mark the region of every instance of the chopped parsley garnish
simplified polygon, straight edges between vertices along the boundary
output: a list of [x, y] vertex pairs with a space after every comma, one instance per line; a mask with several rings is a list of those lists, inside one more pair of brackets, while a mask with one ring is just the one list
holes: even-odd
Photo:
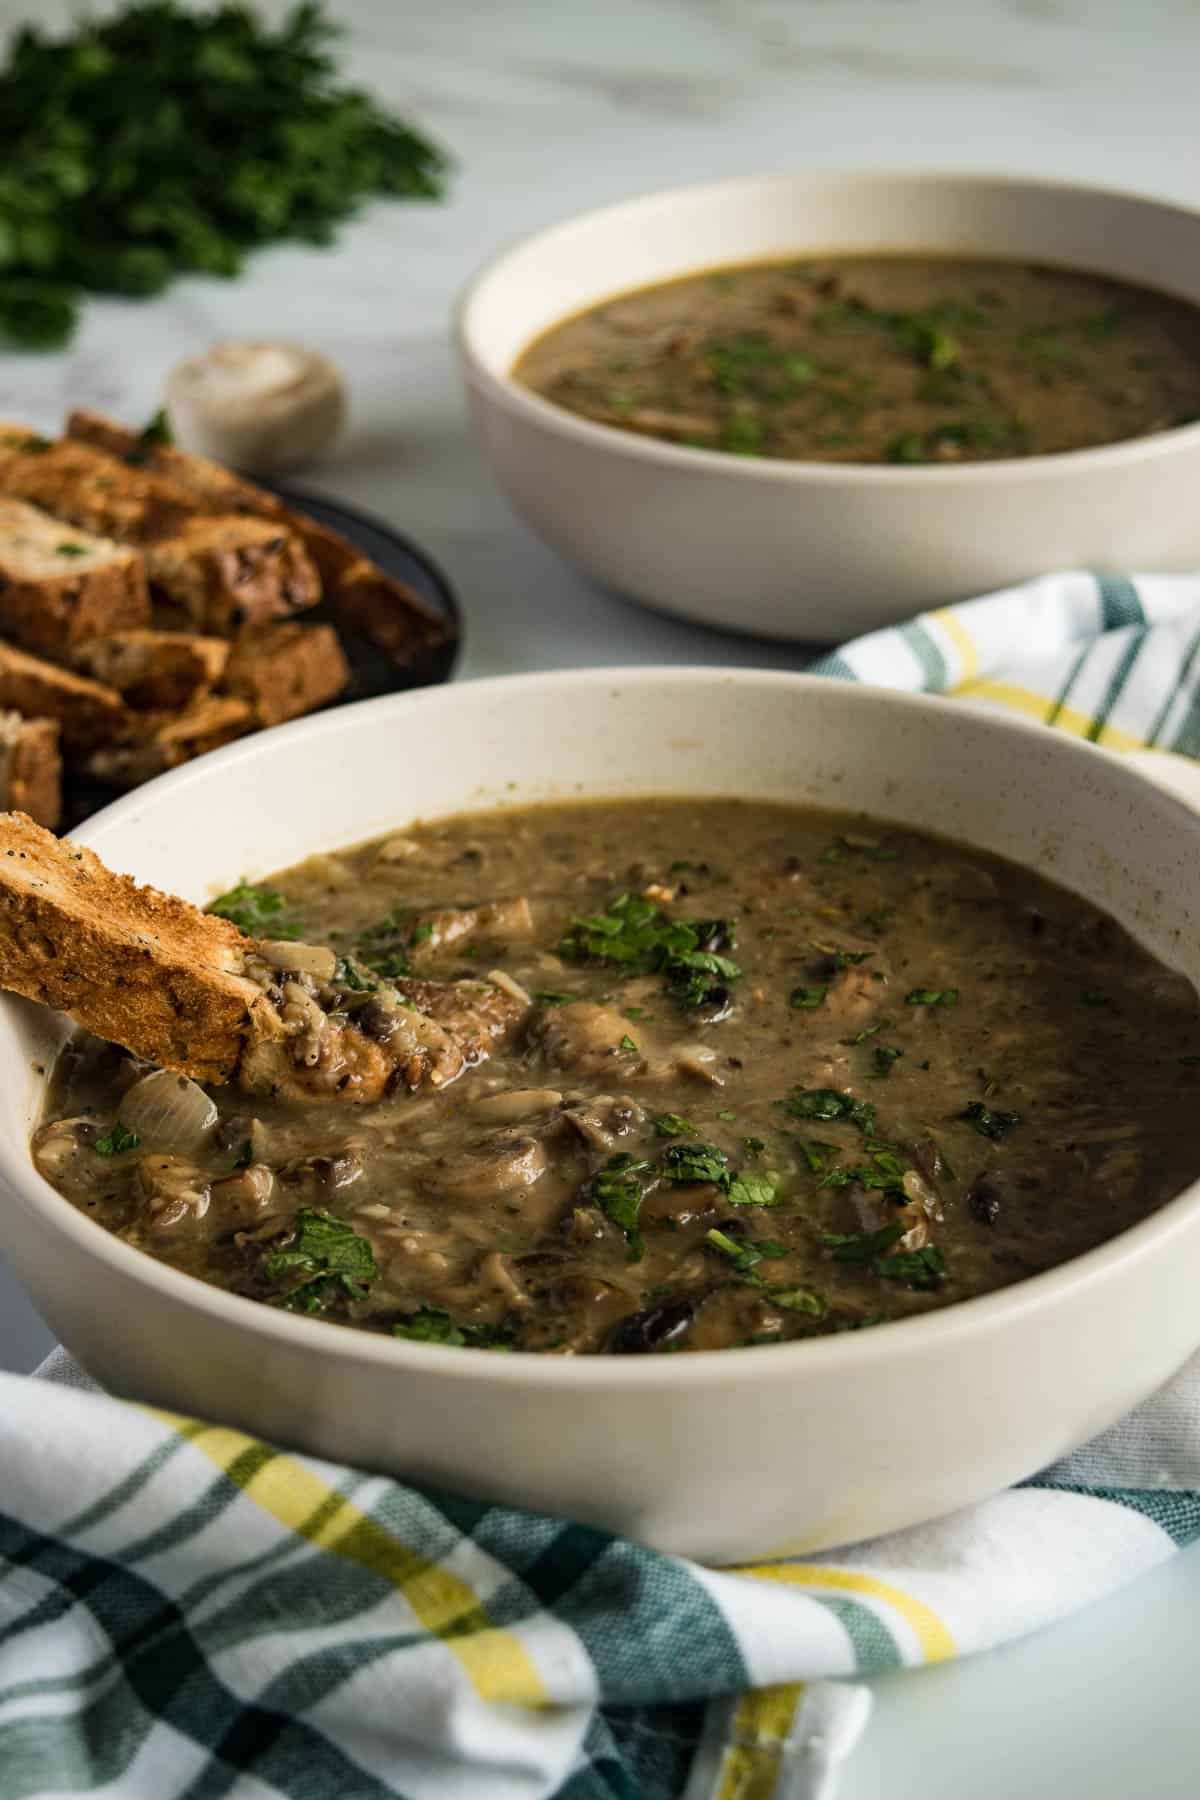
[[174, 437], [165, 408], [159, 408], [152, 416], [139, 434], [135, 443], [125, 455], [124, 460], [130, 466], [139, 466], [147, 462], [155, 447], [173, 445]]
[[414, 926], [409, 941], [411, 947], [415, 947], [424, 942], [428, 941], [434, 935], [434, 925], [428, 921], [423, 921]]
[[378, 992], [377, 984], [366, 979], [364, 972], [351, 958], [339, 957], [335, 967], [335, 981], [342, 987], [352, 991], [365, 992]]
[[737, 1115], [735, 1111], [728, 1109], [717, 1110], [716, 1115], [717, 1119], [727, 1122], [731, 1122], [736, 1121]]
[[799, 987], [793, 989], [789, 997], [789, 1005], [794, 1009], [814, 1009], [823, 1005], [829, 990], [826, 986]]
[[871, 1073], [877, 1078], [884, 1078], [888, 1077], [895, 1062], [905, 1054], [904, 1050], [898, 1047], [878, 1045], [873, 1048], [871, 1059], [872, 1066]]
[[728, 1259], [735, 1273], [745, 1273], [761, 1261], [776, 1259], [788, 1255], [787, 1247], [772, 1240], [761, 1240], [743, 1245], [716, 1228], [707, 1231], [705, 1241], [710, 1248]]
[[534, 990], [533, 998], [540, 1004], [547, 1006], [556, 1007], [574, 1003], [580, 996], [566, 992], [551, 990]]
[[265, 1254], [260, 1267], [264, 1278], [273, 1285], [287, 1284], [286, 1291], [271, 1302], [276, 1306], [309, 1314], [320, 1314], [336, 1304], [366, 1299], [368, 1284], [380, 1274], [371, 1245], [345, 1222], [324, 1210], [303, 1207], [295, 1215], [295, 1234], [289, 1246]]
[[621, 1052], [635, 1054], [639, 1052], [639, 1047], [629, 1034], [624, 1034], [619, 1041], [618, 1048]]
[[810, 1171], [814, 1173], [823, 1173], [828, 1166], [829, 1157], [835, 1157], [841, 1153], [841, 1146], [817, 1140], [808, 1140], [796, 1139], [797, 1146], [804, 1158]]
[[748, 1157], [754, 1158], [761, 1154], [766, 1147], [764, 1139], [754, 1136], [743, 1137], [742, 1144], [743, 1150]]
[[959, 1117], [970, 1125], [980, 1135], [993, 1140], [1000, 1140], [1021, 1123], [1021, 1114], [990, 1109], [981, 1101], [970, 1102]]
[[645, 1243], [638, 1226], [638, 1217], [642, 1201], [659, 1174], [656, 1164], [647, 1160], [638, 1160], [628, 1153], [620, 1153], [610, 1158], [607, 1164], [585, 1184], [584, 1197], [596, 1206], [624, 1233], [628, 1244], [627, 1261], [636, 1262], [644, 1257]]
[[821, 1295], [803, 1288], [767, 1288], [765, 1296], [771, 1304], [782, 1309], [801, 1313], [818, 1318], [823, 1317], [827, 1310], [827, 1304]]
[[355, 948], [355, 960], [388, 981], [410, 976], [413, 972], [408, 956], [413, 936], [409, 911], [403, 908], [395, 908], [374, 925], [362, 930]]
[[498, 1326], [483, 1324], [459, 1324], [445, 1309], [424, 1305], [404, 1322], [393, 1325], [392, 1334], [397, 1338], [449, 1346], [497, 1350], [511, 1349], [512, 1329], [507, 1323]]
[[909, 1287], [920, 1290], [931, 1290], [940, 1285], [945, 1273], [945, 1262], [942, 1252], [935, 1245], [927, 1245], [915, 1251], [898, 1253], [876, 1259], [872, 1266], [874, 1273], [884, 1279], [905, 1282]]
[[781, 1196], [773, 1181], [769, 1177], [750, 1171], [744, 1171], [730, 1178], [726, 1191], [730, 1204], [737, 1206], [751, 1205], [768, 1207], [777, 1204]]
[[70, 558], [85, 556], [87, 552], [86, 546], [74, 542], [64, 541], [56, 546], [56, 554], [61, 557]]
[[125, 1127], [118, 1120], [106, 1135], [96, 1140], [93, 1146], [96, 1153], [105, 1156], [122, 1154], [138, 1147], [141, 1140], [137, 1133]]
[[939, 1006], [946, 1007], [956, 1005], [960, 994], [958, 988], [948, 988], [940, 991], [928, 988], [916, 988], [905, 994], [905, 1004], [912, 1006], [922, 1006], [926, 1007]]
[[664, 1138], [698, 1136], [698, 1128], [688, 1120], [674, 1113], [657, 1114], [652, 1121], [657, 1135]]
[[848, 1047], [857, 1047], [870, 1038], [878, 1034], [885, 1022], [881, 1022], [861, 1030], [852, 1037], [841, 1042]]
[[231, 922], [247, 936], [280, 940], [300, 938], [302, 928], [289, 911], [290, 903], [284, 895], [268, 887], [248, 883], [244, 880], [209, 904], [208, 911]]
[[834, 1260], [851, 1264], [869, 1264], [894, 1244], [905, 1234], [905, 1226], [898, 1221], [876, 1231], [846, 1234], [822, 1233], [820, 1239], [822, 1246], [830, 1250]]
[[876, 953], [870, 950], [860, 951], [852, 951], [839, 947], [815, 943], [811, 946], [826, 962], [831, 973], [839, 972], [849, 966], [857, 966], [872, 958]]
[[797, 1091], [781, 1104], [790, 1115], [797, 1118], [830, 1121], [843, 1118], [855, 1125], [867, 1136], [874, 1131], [875, 1108], [868, 1103], [857, 1100], [852, 1094], [830, 1089], [804, 1089]]
[[907, 1171], [906, 1166], [897, 1154], [888, 1148], [873, 1152], [869, 1165], [840, 1165], [827, 1171], [817, 1186], [823, 1188], [837, 1188], [853, 1185], [884, 1192], [901, 1204], [908, 1198], [903, 1185], [903, 1178]]
[[741, 977], [740, 966], [722, 953], [735, 945], [735, 928], [731, 919], [671, 920], [654, 904], [627, 893], [618, 897], [603, 914], [576, 918], [558, 946], [558, 954], [570, 962], [596, 961], [664, 975], [673, 997], [684, 1007], [695, 1008], [722, 997], [723, 985]]
[[879, 1278], [902, 1281], [917, 1289], [931, 1289], [940, 1284], [945, 1272], [944, 1256], [936, 1246], [928, 1245], [919, 1250], [892, 1252], [892, 1246], [904, 1235], [905, 1227], [897, 1221], [874, 1232], [851, 1234], [822, 1234], [821, 1244], [830, 1250], [835, 1261], [864, 1266]]
[[678, 1183], [726, 1183], [729, 1179], [727, 1154], [714, 1146], [702, 1143], [698, 1144], [672, 1144], [663, 1152], [661, 1171], [664, 1179]]

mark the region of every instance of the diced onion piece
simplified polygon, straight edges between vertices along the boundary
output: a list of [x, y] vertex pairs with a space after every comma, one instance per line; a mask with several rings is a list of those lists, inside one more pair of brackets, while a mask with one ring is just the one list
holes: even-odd
[[119, 1122], [128, 1130], [133, 1131], [147, 1148], [186, 1157], [194, 1156], [206, 1146], [217, 1123], [219, 1110], [206, 1092], [192, 1079], [160, 1069], [140, 1079], [123, 1096], [118, 1111]]
[[257, 948], [262, 957], [275, 968], [283, 971], [308, 975], [318, 982], [331, 981], [335, 973], [337, 960], [334, 951], [328, 947], [284, 940], [265, 940], [259, 942]]
[[532, 1007], [533, 1003], [532, 998], [528, 991], [504, 970], [492, 970], [487, 973], [486, 980], [500, 988], [521, 1004]]

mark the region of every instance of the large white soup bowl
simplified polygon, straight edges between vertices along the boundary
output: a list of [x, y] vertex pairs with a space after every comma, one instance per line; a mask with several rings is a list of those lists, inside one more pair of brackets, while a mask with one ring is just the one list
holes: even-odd
[[[60, 1338], [111, 1391], [245, 1428], [276, 1441], [450, 1489], [587, 1520], [670, 1550], [725, 1561], [855, 1539], [946, 1512], [1019, 1479], [1110, 1423], [1164, 1380], [1200, 1342], [1200, 1189], [1193, 1187], [1106, 1246], [1000, 1293], [905, 1321], [807, 1343], [656, 1357], [498, 1355], [399, 1341], [291, 1315], [205, 1285], [110, 1236], [41, 1180], [27, 1150], [64, 1022], [22, 1001], [0, 1000], [0, 1246]], [[1153, 952], [1194, 979], [1200, 976], [1200, 818], [1122, 761], [1059, 733], [959, 705], [791, 675], [679, 669], [594, 671], [482, 681], [361, 704], [254, 737], [151, 784], [110, 808], [77, 834], [117, 868], [201, 902], [232, 883], [425, 817], [466, 809], [588, 796], [727, 795], [864, 810], [892, 823], [929, 828], [1033, 866], [1111, 912]]]

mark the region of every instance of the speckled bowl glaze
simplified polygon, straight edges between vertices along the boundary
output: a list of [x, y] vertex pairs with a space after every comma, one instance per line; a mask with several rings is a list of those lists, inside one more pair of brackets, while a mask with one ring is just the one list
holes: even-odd
[[[724, 1561], [869, 1537], [971, 1503], [1062, 1454], [1145, 1397], [1200, 1344], [1200, 1186], [1089, 1255], [996, 1294], [913, 1319], [808, 1343], [646, 1358], [499, 1356], [388, 1339], [297, 1317], [206, 1286], [108, 1235], [40, 1179], [26, 1148], [64, 1022], [21, 1001], [0, 1001], [0, 1245], [61, 1340], [113, 1391], [245, 1428], [270, 1439], [454, 1490], [587, 1520], [671, 1551]], [[957, 704], [779, 673], [641, 669], [518, 676], [370, 701], [251, 738], [137, 790], [77, 834], [117, 868], [201, 902], [232, 883], [430, 815], [578, 795], [723, 794], [841, 807], [954, 836], [1036, 867], [1110, 911], [1167, 963], [1200, 978], [1200, 817], [1123, 760], [1057, 732]]]
[[702, 622], [780, 638], [838, 641], [923, 610], [1059, 568], [1164, 569], [1192, 565], [1200, 555], [1200, 423], [1082, 452], [960, 465], [905, 467], [772, 461], [679, 447], [584, 419], [539, 397], [511, 378], [512, 365], [529, 343], [557, 321], [626, 291], [724, 264], [819, 254], [922, 253], [1036, 261], [1103, 273], [1200, 303], [1200, 212], [1133, 195], [1025, 177], [816, 171], [735, 180], [656, 193], [569, 220], [527, 239], [488, 264], [465, 291], [456, 317], [459, 356], [479, 440], [502, 490], [547, 542], [597, 580], [654, 607]]

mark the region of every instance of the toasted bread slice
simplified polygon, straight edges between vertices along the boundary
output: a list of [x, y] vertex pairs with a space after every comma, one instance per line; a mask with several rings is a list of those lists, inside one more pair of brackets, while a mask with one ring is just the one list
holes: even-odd
[[349, 683], [351, 672], [334, 628], [325, 624], [311, 627], [292, 622], [278, 622], [248, 629], [236, 638], [222, 684], [224, 691], [248, 701], [259, 725], [271, 726], [306, 713], [334, 697]]
[[41, 717], [58, 721], [64, 743], [71, 749], [85, 749], [119, 735], [124, 726], [126, 714], [120, 694], [111, 687], [66, 670], [0, 641], [0, 708], [10, 708], [29, 718]]
[[[145, 629], [116, 633], [81, 645], [72, 656], [73, 666], [119, 693], [130, 706], [142, 710], [161, 711], [185, 709], [207, 694], [223, 675], [232, 648], [226, 639], [185, 633]], [[0, 682], [0, 701], [4, 691]]]
[[[49, 444], [23, 426], [0, 424], [0, 493], [26, 501], [83, 531], [101, 533], [141, 550], [149, 579], [181, 608], [196, 629], [223, 632], [260, 619], [286, 617], [316, 603], [321, 595], [319, 575], [297, 535], [272, 520], [240, 515], [220, 515], [177, 484], [70, 437]], [[145, 609], [139, 617], [112, 621], [106, 631], [149, 622]]]
[[454, 635], [452, 627], [407, 584], [384, 573], [346, 539], [287, 504], [276, 495], [206, 459], [168, 444], [143, 445], [138, 434], [97, 413], [78, 408], [68, 416], [67, 436], [120, 457], [138, 455], [140, 467], [167, 478], [211, 510], [273, 519], [301, 539], [318, 570], [325, 594], [332, 599], [346, 623], [373, 640], [402, 666], [444, 648]]
[[202, 1081], [239, 1083], [247, 1092], [285, 1101], [372, 1103], [396, 1085], [444, 1087], [516, 1034], [529, 1013], [529, 1000], [490, 981], [405, 981], [376, 991], [370, 1032], [343, 1010], [332, 949], [246, 939], [233, 924], [108, 870], [93, 853], [39, 828], [27, 815], [0, 813], [0, 986], [67, 1013], [89, 1030], [156, 1064]]
[[86, 772], [94, 778], [130, 788], [238, 738], [253, 727], [251, 707], [241, 698], [210, 696], [181, 714], [130, 714], [125, 741], [95, 750], [85, 763]]
[[14, 499], [0, 497], [0, 629], [27, 647], [54, 656], [66, 656], [75, 645], [112, 630], [148, 622], [149, 607], [145, 565], [136, 550], [64, 524], [38, 508]]
[[251, 1033], [262, 1030], [273, 1036], [273, 1007], [261, 988], [240, 974], [252, 945], [230, 923], [108, 870], [91, 851], [54, 837], [20, 812], [0, 815], [0, 985], [66, 1013], [98, 1035], [124, 1045], [142, 1058], [199, 1080], [225, 1082], [233, 1078]]
[[59, 749], [59, 727], [56, 721], [46, 718], [25, 718], [16, 712], [0, 712], [0, 805], [17, 808], [28, 813], [41, 825], [52, 829], [58, 824], [61, 814], [61, 759]]

